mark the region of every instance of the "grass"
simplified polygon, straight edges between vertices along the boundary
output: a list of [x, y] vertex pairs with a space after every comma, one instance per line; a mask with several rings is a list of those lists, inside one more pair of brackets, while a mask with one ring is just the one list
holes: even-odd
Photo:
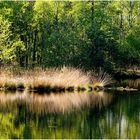
[[93, 73], [92, 71], [90, 78], [91, 76], [91, 80], [93, 84], [94, 89], [96, 87], [103, 87], [111, 84], [115, 81], [113, 81], [111, 76], [105, 72], [100, 69], [98, 73], [93, 71]]
[[110, 75], [101, 71], [99, 73], [91, 72], [83, 72], [82, 70], [74, 68], [68, 67], [64, 67], [60, 69], [45, 69], [47, 70], [38, 69], [30, 70], [12, 71], [7, 70], [7, 71], [1, 69], [0, 72], [0, 89], [3, 90], [8, 90], [14, 91], [18, 90], [21, 91], [25, 90], [34, 91], [39, 93], [50, 92], [62, 92], [69, 91], [67, 92], [81, 91], [85, 91], [85, 90], [89, 91], [103, 89], [103, 87], [113, 82]]
[[129, 79], [121, 81], [121, 85], [124, 87], [135, 88], [136, 89], [140, 89], [140, 79], [132, 80], [134, 79]]

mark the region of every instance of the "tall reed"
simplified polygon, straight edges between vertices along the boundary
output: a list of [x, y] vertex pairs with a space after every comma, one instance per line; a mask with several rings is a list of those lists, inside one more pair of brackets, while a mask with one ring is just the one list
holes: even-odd
[[12, 91], [19, 90], [24, 90], [26, 87], [26, 90], [28, 90], [40, 92], [48, 92], [52, 91], [55, 92], [59, 92], [69, 91], [73, 92], [75, 90], [79, 91], [78, 90], [82, 91], [87, 90], [91, 90], [96, 87], [103, 87], [107, 85], [108, 84], [112, 83], [112, 80], [110, 75], [101, 71], [98, 74], [94, 72], [83, 72], [82, 70], [70, 67], [63, 67], [60, 69], [48, 69], [44, 70], [40, 69], [24, 71], [19, 71], [15, 72], [11, 71], [0, 71], [0, 88], [6, 90], [14, 90]]

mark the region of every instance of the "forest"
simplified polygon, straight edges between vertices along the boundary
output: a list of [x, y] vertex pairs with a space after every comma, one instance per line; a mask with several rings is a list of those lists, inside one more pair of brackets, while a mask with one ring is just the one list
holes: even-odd
[[112, 72], [118, 69], [139, 66], [140, 58], [140, 2], [131, 0], [115, 1], [98, 1], [94, 0], [88, 1], [71, 1], [73, 0], [65, 1], [39, 1], [0, 1], [0, 66], [10, 66], [28, 68], [40, 67], [43, 68], [69, 66], [81, 68], [87, 70], [97, 69], [101, 68], [108, 72]]

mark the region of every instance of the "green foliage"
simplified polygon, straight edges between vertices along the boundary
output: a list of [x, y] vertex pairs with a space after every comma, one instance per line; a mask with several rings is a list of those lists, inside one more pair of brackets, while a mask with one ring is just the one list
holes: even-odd
[[[125, 41], [124, 40], [124, 44], [119, 47], [119, 51], [121, 59], [120, 60], [120, 64], [121, 66], [126, 65], [139, 65], [140, 59], [140, 36], [139, 38], [140, 31], [137, 27], [136, 29], [133, 29], [128, 35]], [[124, 61], [121, 61], [122, 60]]]
[[10, 57], [12, 56], [10, 55], [12, 51], [10, 38], [11, 34], [11, 32], [9, 28], [10, 26], [10, 24], [7, 19], [6, 21], [1, 15], [0, 18], [0, 51], [1, 55], [0, 56], [0, 60], [7, 59], [5, 60], [10, 59], [12, 59]]
[[51, 67], [56, 67], [66, 65], [81, 67], [85, 69], [92, 69], [93, 67], [97, 68], [101, 67], [109, 72], [119, 67], [126, 67], [133, 64], [138, 65], [140, 60], [139, 35], [139, 17], [140, 2], [134, 1], [83, 1], [79, 2], [69, 1], [24, 1], [20, 2], [16, 1], [2, 1], [0, 4], [0, 14], [1, 12], [0, 21], [0, 42], [1, 52], [0, 61], [9, 62], [12, 64], [16, 64], [27, 68], [32, 66]]

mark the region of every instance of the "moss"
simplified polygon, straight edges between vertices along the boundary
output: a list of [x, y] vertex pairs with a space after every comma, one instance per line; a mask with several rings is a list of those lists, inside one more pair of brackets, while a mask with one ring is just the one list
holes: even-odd
[[89, 93], [91, 91], [93, 91], [93, 87], [90, 85], [88, 85], [88, 89]]
[[54, 86], [50, 88], [50, 91], [53, 92], [65, 92], [65, 87], [59, 86]]
[[80, 91], [78, 92], [82, 91], [86, 91], [86, 88], [84, 87], [79, 86], [77, 87], [77, 91]]
[[74, 92], [74, 86], [70, 86], [66, 88], [66, 91], [70, 92]]
[[42, 93], [46, 92], [50, 92], [51, 88], [49, 85], [44, 86], [46, 85], [39, 85], [35, 87], [33, 87], [33, 90], [38, 91], [36, 92], [41, 93], [42, 91]]
[[16, 91], [17, 89], [17, 87], [15, 83], [10, 82], [6, 82], [4, 86], [5, 90], [10, 91]]
[[20, 91], [24, 91], [25, 89], [25, 87], [23, 83], [18, 83], [17, 86], [17, 90]]

